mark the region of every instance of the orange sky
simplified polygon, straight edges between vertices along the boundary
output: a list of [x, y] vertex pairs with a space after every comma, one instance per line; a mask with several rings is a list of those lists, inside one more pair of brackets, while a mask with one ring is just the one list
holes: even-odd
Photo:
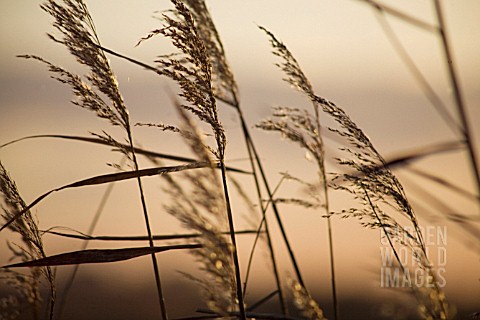
[[[273, 64], [278, 60], [271, 54], [267, 39], [256, 25], [265, 26], [289, 47], [312, 82], [316, 92], [342, 106], [367, 134], [385, 157], [436, 143], [458, 139], [430, 105], [388, 41], [371, 8], [359, 1], [343, 0], [317, 1], [208, 1], [239, 85], [242, 104], [250, 127], [269, 115], [272, 105], [309, 107], [302, 97], [281, 81], [282, 75]], [[43, 65], [14, 57], [18, 54], [35, 54], [75, 71], [82, 71], [62, 48], [48, 40], [44, 33], [52, 32], [51, 19], [38, 8], [38, 1], [3, 0], [1, 13], [0, 82], [0, 144], [33, 134], [62, 134], [83, 135], [104, 130], [122, 137], [119, 131], [90, 113], [71, 105], [69, 89], [50, 79]], [[104, 163], [119, 162], [120, 155], [110, 153], [108, 149], [83, 143], [43, 139], [22, 142], [0, 149], [0, 159], [15, 180], [26, 202], [51, 189], [77, 180], [112, 171]], [[146, 62], [152, 61], [156, 55], [168, 53], [171, 48], [165, 40], [155, 39], [134, 48], [138, 39], [160, 23], [151, 17], [155, 11], [167, 8], [167, 1], [104, 1], [86, 1], [96, 23], [101, 42], [108, 47]], [[480, 95], [480, 2], [472, 0], [444, 2], [446, 20], [477, 149], [480, 141], [480, 130], [478, 126]], [[378, 285], [380, 263], [379, 232], [360, 229], [357, 222], [334, 219], [340, 294], [355, 290], [351, 287], [368, 287], [383, 294]], [[167, 95], [176, 88], [174, 84], [115, 58], [111, 59], [133, 122], [175, 122], [175, 111]], [[284, 219], [309, 283], [327, 286], [327, 280], [318, 276], [318, 271], [327, 272], [322, 257], [326, 256], [325, 222], [318, 213], [285, 206]], [[438, 37], [393, 18], [388, 19], [419, 67], [453, 115], [457, 118]], [[461, 230], [448, 223], [447, 291], [456, 302], [474, 301], [480, 295], [478, 243], [465, 245]], [[74, 191], [65, 191], [51, 196], [35, 208], [42, 228], [65, 225], [85, 232], [105, 187]], [[305, 162], [303, 151], [274, 135], [252, 130], [272, 184], [276, 184], [284, 170], [309, 180], [315, 167]], [[98, 234], [143, 234], [144, 228], [137, 201], [124, 195], [136, 192], [134, 183], [126, 182], [118, 185], [97, 229]], [[474, 188], [465, 154], [459, 151], [419, 161], [416, 166], [453, 181], [474, 192]], [[220, 113], [228, 135], [227, 158], [231, 165], [248, 169], [243, 139], [240, 134], [240, 124], [232, 110], [221, 109]], [[189, 155], [174, 135], [147, 128], [135, 128], [135, 138], [142, 146], [167, 153]], [[161, 211], [163, 198], [156, 178], [145, 181], [155, 232], [160, 233], [176, 232], [176, 222]], [[411, 2], [383, 1], [432, 24], [436, 22], [431, 2]], [[425, 188], [438, 194], [462, 215], [478, 217], [478, 208], [467, 201], [426, 183]], [[416, 189], [409, 189], [410, 181], [425, 182], [403, 171], [398, 171], [399, 176], [419, 213], [428, 205]], [[79, 248], [78, 242], [46, 237], [47, 252], [52, 254]], [[2, 232], [0, 236], [0, 264], [6, 264], [9, 255], [4, 241], [11, 236]], [[182, 269], [182, 257], [165, 257], [168, 272]], [[299, 188], [291, 183], [280, 191], [281, 196], [291, 195]], [[130, 268], [126, 265], [111, 267], [124, 276]], [[241, 251], [247, 252], [251, 240], [241, 240]], [[342, 208], [342, 198], [333, 196], [334, 207]], [[247, 179], [241, 177], [254, 197], [253, 187]], [[284, 271], [292, 273], [284, 255]], [[432, 225], [421, 217], [421, 223]]]

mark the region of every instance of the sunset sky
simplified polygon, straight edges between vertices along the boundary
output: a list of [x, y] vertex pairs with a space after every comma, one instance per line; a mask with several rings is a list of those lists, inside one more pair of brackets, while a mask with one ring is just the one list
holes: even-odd
[[[227, 56], [239, 86], [242, 107], [273, 187], [281, 180], [280, 172], [287, 172], [309, 181], [315, 178], [315, 165], [305, 160], [305, 152], [276, 134], [262, 132], [253, 126], [271, 114], [271, 108], [277, 106], [311, 108], [307, 100], [281, 80], [285, 76], [273, 65], [279, 61], [272, 53], [267, 37], [257, 26], [266, 27], [291, 50], [318, 94], [340, 105], [370, 138], [377, 149], [387, 159], [433, 145], [462, 139], [438, 114], [405, 66], [381, 26], [378, 14], [362, 0], [280, 1], [276, 0], [240, 1], [211, 0], [207, 2], [225, 47]], [[54, 134], [89, 136], [89, 132], [100, 133], [104, 130], [122, 140], [123, 133], [92, 113], [71, 104], [72, 96], [69, 88], [51, 79], [44, 65], [15, 57], [21, 54], [34, 54], [74, 72], [85, 72], [64, 49], [47, 38], [46, 33], [56, 33], [51, 26], [52, 19], [39, 8], [39, 0], [1, 0], [0, 39], [0, 145], [29, 135]], [[431, 220], [430, 216], [440, 217], [443, 209], [470, 219], [475, 230], [479, 231], [479, 206], [402, 168], [394, 171], [402, 182], [423, 226], [447, 226], [446, 290], [448, 298], [464, 310], [471, 310], [480, 295], [480, 238], [464, 232], [458, 225], [441, 219]], [[10, 173], [27, 204], [49, 190], [85, 178], [114, 171], [107, 163], [120, 163], [121, 156], [105, 147], [78, 142], [52, 139], [33, 139], [0, 148], [0, 160]], [[102, 45], [120, 53], [151, 64], [158, 55], [170, 53], [173, 49], [167, 40], [157, 37], [135, 47], [139, 39], [160, 25], [159, 12], [171, 7], [168, 1], [136, 0], [86, 1], [95, 22]], [[480, 1], [474, 0], [442, 1], [446, 24], [476, 149], [480, 151]], [[357, 222], [333, 218], [339, 296], [349, 301], [366, 289], [376, 296], [396, 297], [394, 292], [380, 288], [381, 246], [379, 231], [362, 229]], [[110, 58], [133, 123], [148, 122], [171, 124], [177, 121], [170, 93], [178, 90], [174, 83], [115, 57]], [[286, 205], [281, 207], [284, 221], [311, 290], [323, 299], [329, 299], [329, 289], [325, 219], [318, 212]], [[439, 35], [418, 28], [389, 15], [387, 20], [418, 67], [457, 122], [459, 118], [455, 106]], [[42, 229], [62, 226], [86, 232], [106, 187], [100, 186], [54, 193], [32, 210], [38, 217]], [[95, 233], [101, 235], [142, 235], [145, 229], [134, 182], [123, 182], [116, 185]], [[139, 282], [153, 292], [150, 261], [146, 258], [107, 266], [84, 266], [85, 279], [97, 279], [102, 285], [123, 288], [135, 287]], [[411, 165], [416, 168], [448, 180], [472, 193], [476, 191], [466, 152], [458, 150], [425, 158]], [[221, 120], [227, 132], [227, 163], [249, 171], [249, 164], [239, 121], [231, 108], [219, 104]], [[142, 147], [169, 154], [190, 156], [188, 150], [176, 135], [138, 126], [134, 131], [134, 140]], [[148, 177], [145, 181], [154, 232], [160, 234], [179, 232], [178, 223], [161, 209], [166, 199], [158, 179]], [[380, 1], [432, 25], [437, 25], [433, 1]], [[176, 270], [192, 271], [191, 258], [176, 254], [158, 256], [162, 270], [173, 278]], [[259, 296], [267, 293], [272, 283], [261, 252], [252, 281]], [[45, 244], [48, 255], [79, 249], [80, 242], [46, 235]], [[1, 232], [0, 237], [0, 265], [7, 264], [10, 255], [5, 241], [13, 239], [11, 232]], [[277, 230], [275, 234], [283, 273], [293, 275]], [[298, 185], [286, 182], [278, 192], [281, 197], [301, 195]], [[241, 267], [246, 267], [247, 255], [252, 239], [246, 236], [240, 240]], [[235, 176], [255, 200], [254, 184], [246, 176]], [[344, 195], [331, 194], [333, 210], [342, 210]], [[236, 221], [241, 228], [246, 226], [241, 201], [234, 200], [239, 212]], [[432, 203], [424, 194], [427, 189], [446, 203]], [[97, 243], [89, 247], [104, 248], [126, 244]], [[326, 153], [332, 158], [339, 154], [332, 143]], [[69, 270], [59, 268], [59, 279], [65, 279]], [[330, 161], [327, 170], [332, 171], [339, 169]], [[175, 296], [175, 288], [170, 288], [166, 295]], [[142, 167], [152, 166], [149, 162], [141, 160]]]

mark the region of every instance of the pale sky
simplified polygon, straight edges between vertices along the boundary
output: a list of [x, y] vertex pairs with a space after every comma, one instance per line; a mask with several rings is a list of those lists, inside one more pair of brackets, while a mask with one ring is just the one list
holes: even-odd
[[[310, 179], [313, 166], [305, 164], [304, 153], [292, 144], [253, 128], [254, 124], [269, 115], [273, 106], [310, 107], [303, 97], [281, 81], [283, 75], [273, 64], [279, 61], [272, 54], [266, 37], [256, 26], [264, 26], [284, 42], [297, 59], [319, 95], [327, 98], [342, 106], [365, 132], [385, 157], [437, 143], [459, 139], [440, 118], [404, 66], [382, 30], [374, 11], [362, 1], [348, 0], [288, 1], [268, 0], [254, 1], [207, 1], [224, 43], [227, 55], [238, 83], [243, 108], [274, 186], [280, 179], [279, 172], [288, 172]], [[38, 7], [39, 1], [1, 0], [0, 28], [0, 144], [33, 134], [69, 134], [86, 136], [90, 133], [104, 130], [122, 137], [118, 130], [93, 115], [70, 104], [70, 90], [51, 79], [42, 64], [14, 57], [19, 54], [34, 54], [74, 71], [83, 72], [60, 46], [48, 40], [45, 33], [54, 31], [50, 26], [51, 18]], [[108, 148], [73, 142], [43, 139], [22, 142], [0, 149], [0, 159], [15, 180], [27, 203], [48, 190], [77, 180], [112, 171], [104, 163], [119, 162], [120, 156], [109, 152]], [[102, 45], [150, 64], [157, 55], [168, 53], [172, 50], [167, 41], [157, 37], [135, 48], [136, 41], [160, 24], [152, 15], [169, 7], [167, 1], [86, 0], [95, 21]], [[477, 150], [480, 146], [479, 112], [480, 92], [480, 1], [474, 0], [442, 1], [448, 30]], [[378, 290], [379, 232], [361, 229], [356, 221], [350, 222], [334, 220], [340, 294], [353, 294], [352, 283]], [[176, 87], [172, 83], [112, 57], [112, 65], [116, 73], [133, 122], [175, 122], [175, 112], [168, 97]], [[439, 37], [392, 17], [387, 18], [417, 65], [452, 114], [457, 119]], [[104, 188], [87, 188], [79, 191], [67, 191], [50, 196], [36, 208], [42, 229], [60, 225], [86, 231]], [[314, 242], [321, 254], [327, 254], [324, 240], [324, 219], [314, 212], [284, 206], [286, 223], [311, 285], [329, 282], [318, 277], [318, 270], [328, 271], [320, 257], [307, 245]], [[472, 301], [480, 292], [478, 255], [464, 244], [458, 228], [451, 226], [448, 250], [447, 291], [455, 302]], [[136, 197], [132, 202], [124, 193], [135, 192], [133, 184], [125, 183], [118, 187], [98, 227], [97, 234], [143, 234], [144, 228]], [[458, 152], [423, 160], [418, 167], [457, 183], [474, 193], [466, 153]], [[248, 169], [243, 139], [239, 134], [240, 125], [233, 111], [222, 109], [220, 113], [228, 135], [227, 158], [233, 165]], [[167, 153], [189, 155], [173, 135], [146, 128], [135, 128], [136, 141], [148, 148]], [[435, 26], [436, 20], [431, 1], [381, 1]], [[79, 242], [46, 238], [47, 252], [51, 254], [78, 249]], [[478, 215], [478, 207], [446, 193], [443, 199], [466, 216]], [[157, 180], [146, 181], [152, 211], [161, 211], [162, 198]], [[175, 232], [176, 224], [172, 218], [159, 213], [152, 220], [158, 233]], [[3, 232], [0, 236], [0, 264], [5, 264], [8, 256], [5, 241], [10, 237]], [[168, 258], [168, 272], [182, 269], [182, 258]], [[412, 199], [423, 209], [425, 200], [411, 189]], [[297, 191], [297, 185], [289, 185], [281, 192], [284, 196]], [[123, 275], [128, 272], [119, 265], [111, 269]], [[400, 172], [399, 177], [411, 182], [411, 174]], [[241, 243], [241, 250], [248, 250], [249, 242]], [[335, 207], [342, 207], [340, 197]]]

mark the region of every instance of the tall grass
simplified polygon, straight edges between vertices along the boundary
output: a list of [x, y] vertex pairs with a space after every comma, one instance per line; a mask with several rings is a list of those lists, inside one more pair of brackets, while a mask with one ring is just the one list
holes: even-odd
[[[49, 292], [49, 318], [52, 319], [56, 299], [55, 276], [50, 266], [44, 266], [30, 268], [27, 274], [20, 273], [10, 269], [4, 269], [2, 273], [2, 279], [8, 284], [16, 289], [18, 295], [2, 298], [2, 308], [0, 315], [6, 319], [18, 316], [21, 310], [30, 309], [32, 318], [37, 319], [44, 318], [41, 314], [41, 307], [42, 301], [40, 289], [41, 277], [43, 276], [47, 279], [50, 288]], [[24, 215], [9, 226], [10, 229], [21, 236], [22, 244], [11, 243], [9, 246], [15, 258], [25, 262], [36, 259], [41, 259], [46, 257], [41, 234], [38, 228], [37, 222], [31, 212], [27, 211]], [[16, 212], [26, 207], [26, 205], [19, 193], [15, 183], [6, 170], [0, 161], [0, 191], [5, 204], [2, 208], [4, 212], [2, 216], [6, 221]]]
[[[239, 89], [214, 20], [204, 0], [171, 0], [172, 8], [162, 14], [160, 27], [139, 40], [137, 46], [158, 36], [168, 39], [177, 51], [159, 55], [157, 60], [148, 64], [102, 46], [87, 6], [82, 0], [48, 0], [40, 7], [54, 18], [53, 26], [61, 37], [49, 35], [50, 39], [66, 48], [89, 72], [84, 75], [73, 73], [41, 57], [29, 54], [19, 56], [45, 64], [53, 78], [70, 87], [75, 97], [73, 104], [90, 111], [121, 130], [125, 142], [106, 131], [89, 137], [46, 135], [26, 138], [47, 137], [109, 146], [122, 153], [128, 161], [127, 165], [113, 165], [120, 171], [82, 179], [47, 191], [28, 204], [24, 202], [8, 172], [0, 162], [0, 187], [4, 203], [2, 231], [6, 229], [21, 236], [21, 245], [9, 245], [15, 261], [4, 267], [2, 280], [17, 290], [17, 294], [2, 298], [2, 316], [9, 320], [21, 315], [24, 303], [30, 304], [34, 320], [42, 318], [40, 279], [43, 274], [49, 283], [48, 314], [49, 319], [62, 318], [64, 305], [56, 307], [55, 266], [124, 261], [150, 255], [159, 304], [158, 318], [169, 319], [169, 298], [164, 293], [157, 254], [187, 249], [201, 272], [195, 275], [183, 273], [184, 277], [201, 288], [204, 305], [197, 310], [204, 315], [188, 318], [291, 319], [302, 318], [289, 307], [290, 300], [307, 319], [342, 319], [342, 293], [338, 286], [338, 268], [335, 230], [341, 227], [341, 218], [359, 222], [363, 227], [379, 232], [395, 255], [397, 265], [406, 276], [407, 267], [399, 256], [399, 249], [407, 249], [429, 280], [418, 286], [409, 286], [410, 293], [417, 301], [418, 316], [423, 319], [448, 319], [454, 316], [431, 263], [419, 219], [393, 168], [405, 167], [409, 161], [439, 152], [459, 149], [459, 143], [446, 144], [389, 160], [380, 153], [371, 140], [345, 110], [317, 93], [292, 52], [268, 29], [259, 27], [267, 36], [285, 81], [303, 95], [312, 106], [308, 109], [283, 106], [275, 108], [269, 118], [257, 122], [256, 127], [266, 131], [274, 131], [303, 150], [314, 165], [313, 182], [284, 173], [281, 181], [295, 181], [307, 191], [304, 198], [276, 196], [245, 118]], [[40, 231], [31, 210], [52, 193], [89, 186], [114, 183], [133, 179], [139, 192], [128, 196], [139, 198], [146, 232], [143, 236], [92, 236], [93, 226], [87, 234], [54, 230]], [[137, 124], [157, 129], [160, 139], [167, 134], [180, 135], [192, 156], [188, 157], [140, 148], [135, 141], [130, 116], [116, 77], [107, 55], [111, 55], [173, 81], [180, 88], [176, 95], [170, 92], [170, 101], [177, 111], [179, 122], [175, 124], [153, 123]], [[330, 281], [332, 305], [314, 299], [315, 285], [306, 281], [296, 257], [297, 248], [289, 239], [280, 209], [283, 204], [299, 205], [315, 211], [325, 223], [325, 230], [318, 226], [328, 250], [328, 257], [321, 257], [330, 272], [317, 276]], [[384, 30], [438, 111], [452, 128], [462, 133], [472, 164], [474, 177], [478, 183], [478, 170], [468, 122], [448, 44], [440, 4], [435, 1], [439, 26], [435, 28], [401, 12], [373, 1], [365, 1], [381, 14], [392, 14], [417, 27], [440, 31], [462, 124], [453, 124], [453, 118], [413, 63], [386, 21], [382, 20]], [[176, 219], [188, 233], [156, 236], [153, 232], [142, 178], [160, 176], [159, 184], [167, 198], [161, 197], [164, 211]], [[249, 276], [252, 272], [254, 255], [259, 238], [265, 239], [275, 290], [256, 301], [247, 300]], [[44, 235], [89, 240], [120, 241], [148, 241], [148, 246], [87, 250], [86, 241], [81, 250], [48, 256], [42, 240]], [[239, 120], [250, 166], [249, 172], [226, 164], [229, 150], [228, 137], [219, 114], [219, 108], [233, 108]], [[238, 231], [239, 214], [234, 210], [233, 197], [244, 198], [252, 210], [257, 210], [261, 219], [253, 229]], [[251, 179], [257, 199], [252, 201], [228, 172]], [[245, 256], [239, 251], [238, 238], [240, 234], [252, 234], [254, 244]], [[293, 274], [287, 282], [278, 258], [279, 253], [288, 256]], [[436, 176], [430, 178], [459, 193], [468, 193], [454, 183], [441, 182]], [[277, 297], [271, 313], [258, 312], [258, 307]], [[331, 204], [338, 193], [350, 195], [349, 204]], [[141, 167], [139, 156], [145, 157], [154, 166], [147, 168]], [[158, 246], [155, 241], [175, 240], [181, 243]], [[69, 302], [67, 289], [60, 294], [65, 305]], [[329, 160], [335, 163], [336, 172], [327, 172]], [[333, 139], [336, 150], [331, 152], [326, 139]], [[28, 267], [26, 274], [12, 271], [19, 267]], [[177, 165], [164, 166], [164, 160], [181, 162]], [[275, 243], [273, 234], [279, 232], [282, 243]], [[277, 229], [269, 222], [275, 218]], [[102, 201], [109, 201], [107, 193]]]
[[[134, 169], [138, 171], [139, 167], [134, 147], [131, 126], [128, 112], [118, 86], [118, 82], [106, 56], [98, 47], [100, 43], [96, 32], [94, 23], [85, 4], [80, 1], [65, 1], [63, 6], [53, 1], [49, 1], [42, 4], [42, 9], [52, 16], [56, 21], [52, 24], [60, 33], [63, 39], [58, 39], [49, 34], [50, 39], [65, 46], [81, 65], [85, 65], [90, 69], [90, 73], [85, 76], [86, 82], [79, 76], [52, 64], [39, 57], [26, 55], [22, 56], [28, 59], [32, 58], [47, 64], [56, 79], [70, 86], [78, 100], [73, 103], [90, 111], [95, 112], [98, 117], [107, 119], [114, 126], [119, 126], [123, 128], [130, 148], [124, 151], [129, 157]], [[137, 177], [138, 188], [150, 247], [154, 246], [147, 207], [141, 178]], [[151, 254], [161, 310], [164, 320], [167, 316], [163, 295], [158, 264], [155, 255]], [[105, 135], [103, 139], [110, 140], [111, 136]], [[99, 93], [105, 95], [108, 101], [101, 97]]]

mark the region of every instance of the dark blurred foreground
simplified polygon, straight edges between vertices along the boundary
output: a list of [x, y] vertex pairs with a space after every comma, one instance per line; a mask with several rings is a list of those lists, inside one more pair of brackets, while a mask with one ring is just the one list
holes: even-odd
[[[68, 302], [61, 318], [57, 314], [55, 319], [78, 320], [102, 320], [159, 319], [159, 309], [155, 289], [147, 283], [135, 283], [131, 279], [127, 286], [123, 279], [107, 279], [85, 274], [77, 278], [69, 296]], [[408, 298], [402, 297], [388, 301], [381, 297], [373, 297], [366, 290], [365, 293], [348, 296], [340, 296], [340, 319], [421, 319], [416, 313], [416, 306], [413, 301]], [[166, 294], [168, 312], [172, 320], [192, 316], [206, 315], [195, 311], [199, 309], [207, 309], [201, 301], [201, 296], [198, 288], [185, 279], [181, 278], [174, 282], [165, 281], [164, 290]], [[457, 305], [456, 319], [473, 319], [472, 314], [480, 310], [480, 306]], [[279, 314], [278, 305], [274, 298], [254, 311], [258, 313], [270, 313]], [[324, 306], [332, 306], [331, 301], [322, 301], [320, 297], [316, 299], [329, 319], [333, 319], [332, 309]], [[269, 293], [263, 292], [257, 296], [247, 295], [247, 303], [251, 305]], [[25, 309], [19, 319], [34, 319], [29, 309]], [[291, 303], [289, 309], [292, 316], [301, 316]], [[1, 299], [6, 296], [6, 288], [1, 287], [0, 292]], [[59, 296], [58, 301], [60, 303], [62, 286], [58, 286]], [[314, 291], [312, 296], [317, 297], [322, 295]], [[357, 288], [357, 292], [362, 290]]]

